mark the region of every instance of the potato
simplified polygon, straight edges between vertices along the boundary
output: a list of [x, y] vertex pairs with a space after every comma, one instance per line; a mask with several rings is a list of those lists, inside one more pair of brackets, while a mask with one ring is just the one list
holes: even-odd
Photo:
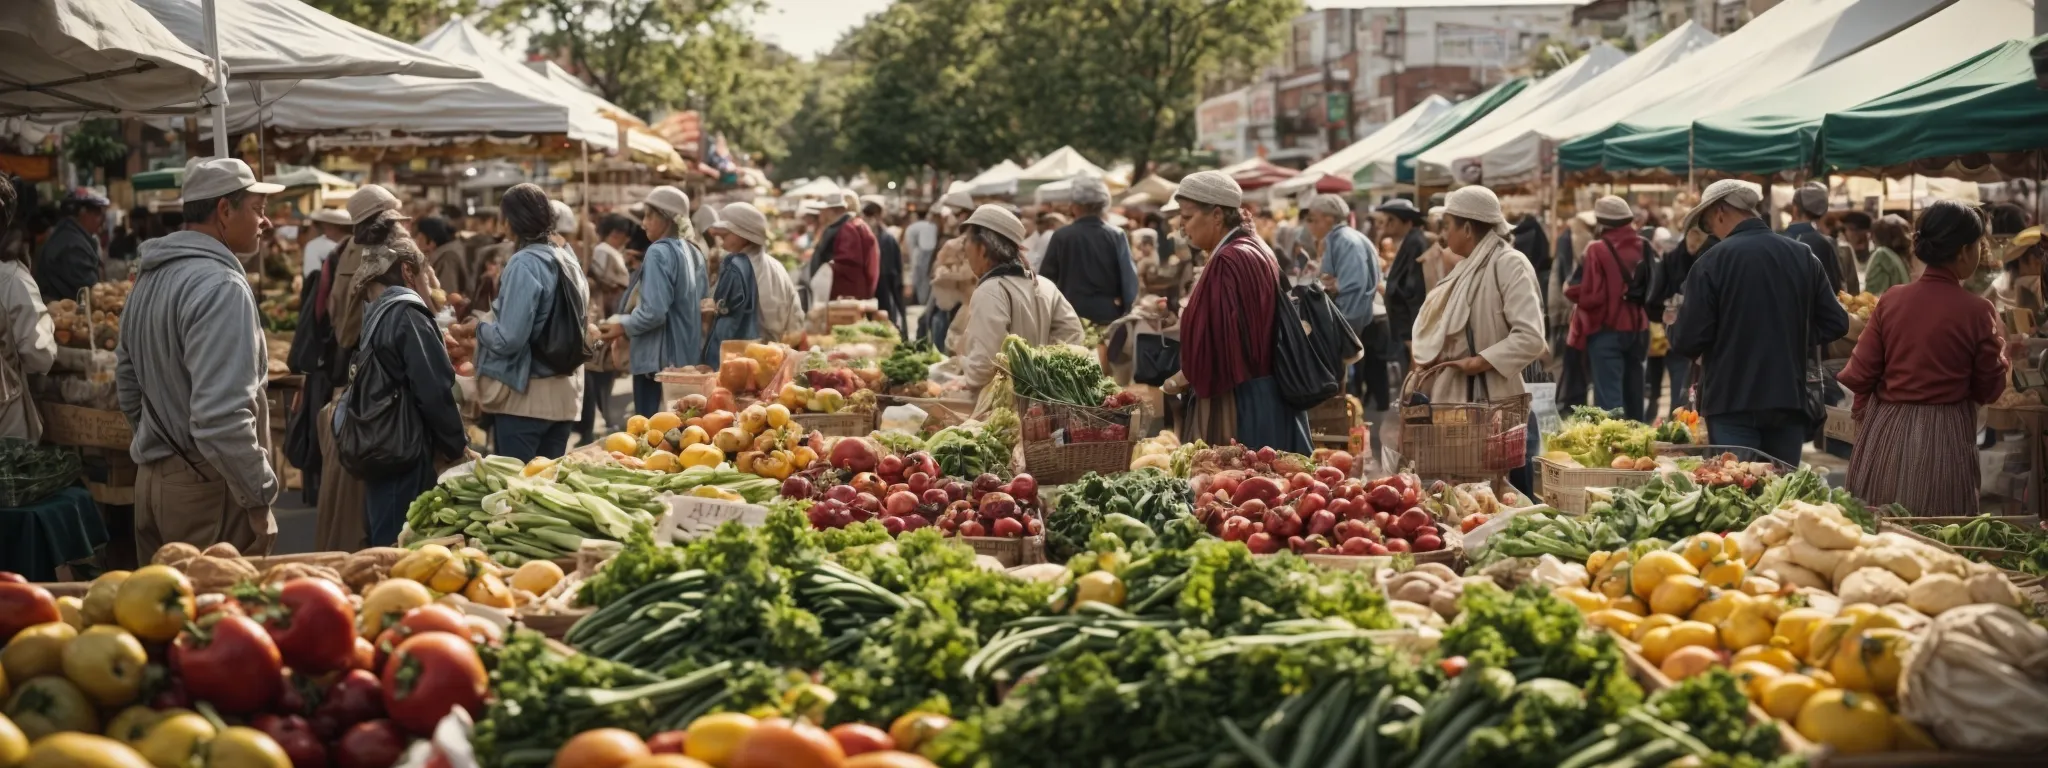
[[1908, 584], [1891, 571], [1878, 567], [1867, 567], [1850, 574], [1837, 586], [1836, 593], [1846, 604], [1867, 603], [1880, 606], [1907, 601]]
[[1917, 610], [1930, 616], [1937, 616], [1948, 609], [1972, 603], [1970, 591], [1963, 580], [1951, 574], [1936, 573], [1925, 576], [1912, 584], [1907, 591], [1907, 604]]
[[1970, 575], [1966, 582], [1971, 601], [1979, 603], [1993, 603], [2015, 608], [2022, 604], [2024, 597], [2003, 573], [1995, 570], [1984, 570]]
[[242, 556], [239, 552], [233, 545], [226, 542], [220, 542], [206, 548], [202, 554], [213, 557], [224, 558], [238, 558]]
[[164, 545], [156, 552], [151, 561], [152, 564], [173, 565], [186, 562], [198, 557], [202, 554], [198, 548], [190, 544], [181, 542], [172, 542]]

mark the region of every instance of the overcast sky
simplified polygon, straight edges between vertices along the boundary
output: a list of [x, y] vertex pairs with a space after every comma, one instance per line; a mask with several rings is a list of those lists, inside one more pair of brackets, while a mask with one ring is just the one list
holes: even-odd
[[829, 50], [844, 32], [859, 24], [866, 16], [887, 7], [889, 0], [767, 0], [767, 8], [753, 22], [754, 28], [761, 39], [775, 43], [790, 52], [810, 60]]

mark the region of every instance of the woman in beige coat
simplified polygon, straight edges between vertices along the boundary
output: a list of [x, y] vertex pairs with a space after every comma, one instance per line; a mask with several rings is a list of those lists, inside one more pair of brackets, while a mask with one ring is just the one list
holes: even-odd
[[1527, 257], [1509, 245], [1507, 224], [1494, 192], [1475, 185], [1455, 191], [1447, 197], [1442, 243], [1461, 260], [1428, 296], [1414, 325], [1413, 352], [1416, 372], [1440, 365], [1452, 367], [1432, 377], [1423, 389], [1433, 402], [1488, 402], [1523, 394], [1522, 371], [1545, 352], [1545, 323], [1535, 273]]
[[1036, 347], [1049, 344], [1082, 344], [1086, 336], [1074, 308], [1051, 281], [1032, 273], [1024, 263], [1021, 248], [1025, 238], [1023, 224], [1012, 214], [998, 206], [982, 205], [966, 221], [961, 239], [968, 264], [980, 277], [969, 303], [972, 309], [955, 345], [964, 358], [965, 382], [970, 389], [979, 390], [993, 378], [996, 358], [1006, 337], [1015, 334]]

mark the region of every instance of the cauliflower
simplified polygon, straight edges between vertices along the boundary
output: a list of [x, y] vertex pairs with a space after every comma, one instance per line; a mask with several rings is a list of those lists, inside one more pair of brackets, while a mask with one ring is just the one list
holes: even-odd
[[1909, 587], [1905, 581], [1890, 571], [1880, 567], [1866, 567], [1853, 572], [1837, 586], [1836, 593], [1846, 604], [1865, 603], [1881, 606], [1905, 601]]
[[1972, 603], [1970, 591], [1962, 579], [1948, 573], [1932, 573], [1912, 583], [1907, 592], [1907, 605], [1930, 616], [1937, 616], [1948, 609]]

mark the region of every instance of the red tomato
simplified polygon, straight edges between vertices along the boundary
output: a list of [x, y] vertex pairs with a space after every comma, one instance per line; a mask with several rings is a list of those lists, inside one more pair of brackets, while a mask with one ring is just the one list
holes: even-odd
[[480, 714], [487, 687], [487, 675], [478, 654], [468, 640], [461, 636], [442, 632], [429, 632], [406, 639], [398, 648], [385, 668], [382, 683], [385, 709], [398, 724], [413, 734], [424, 736], [430, 733], [438, 721], [455, 707], [465, 708], [473, 716]]
[[844, 723], [829, 729], [829, 733], [849, 757], [871, 752], [887, 751], [895, 748], [894, 739], [886, 732], [876, 727], [861, 723]]
[[374, 673], [377, 669], [375, 665], [377, 654], [375, 646], [370, 640], [358, 636], [355, 640], [351, 668]]
[[291, 760], [292, 768], [326, 768], [330, 763], [327, 749], [305, 718], [294, 715], [284, 716], [265, 714], [258, 716], [251, 721], [251, 727], [263, 732], [277, 742]]
[[1468, 667], [1468, 662], [1465, 656], [1453, 656], [1439, 660], [1438, 665], [1441, 671], [1448, 677], [1458, 677]]
[[408, 741], [406, 735], [390, 720], [373, 720], [352, 726], [335, 744], [332, 753], [337, 768], [390, 768], [401, 756]]
[[465, 639], [471, 639], [471, 629], [460, 612], [448, 606], [440, 604], [429, 604], [410, 609], [378, 636], [375, 643], [375, 658], [372, 670], [381, 674], [393, 652], [410, 637], [429, 632], [442, 632], [456, 635]]
[[351, 670], [327, 688], [321, 697], [312, 719], [315, 730], [324, 738], [332, 739], [356, 724], [383, 717], [382, 687], [376, 676], [364, 670]]
[[772, 718], [761, 722], [741, 743], [727, 764], [727, 768], [838, 768], [845, 760], [844, 750], [833, 737], [823, 730], [806, 722]]
[[317, 673], [350, 667], [355, 657], [355, 611], [346, 594], [333, 582], [318, 578], [296, 578], [279, 585], [266, 586], [262, 592], [253, 617], [262, 623], [273, 639], [286, 665], [299, 672]]
[[47, 590], [24, 582], [0, 581], [0, 645], [3, 645], [21, 630], [38, 624], [61, 621], [62, 617], [55, 600]]
[[221, 614], [210, 626], [187, 630], [174, 641], [171, 657], [173, 667], [185, 683], [187, 692], [193, 699], [212, 703], [220, 712], [232, 714], [248, 714], [266, 709], [278, 698], [283, 681], [281, 653], [262, 626], [243, 615]]
[[648, 739], [646, 743], [651, 753], [656, 754], [683, 754], [686, 736], [686, 731], [676, 730], [658, 733]]

